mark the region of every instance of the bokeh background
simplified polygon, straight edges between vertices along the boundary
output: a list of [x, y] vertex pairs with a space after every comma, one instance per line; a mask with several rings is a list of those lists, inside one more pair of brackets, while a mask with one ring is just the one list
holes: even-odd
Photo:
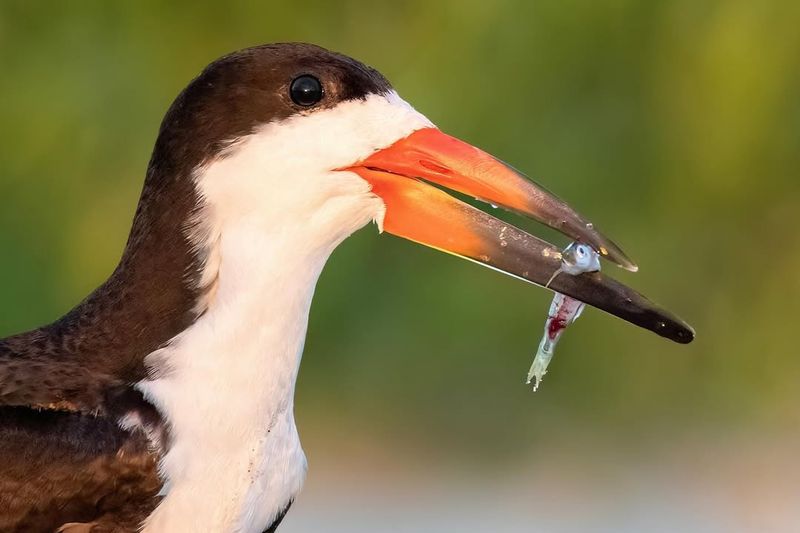
[[[123, 247], [158, 124], [174, 96], [209, 61], [233, 49], [270, 41], [307, 40], [357, 57], [381, 70], [406, 99], [449, 133], [476, 144], [528, 173], [593, 219], [641, 264], [637, 275], [607, 266], [608, 271], [686, 318], [699, 332], [693, 345], [679, 346], [592, 309], [565, 336], [541, 390], [534, 394], [523, 383], [552, 296], [544, 290], [366, 228], [336, 250], [319, 283], [297, 393], [297, 419], [311, 467], [307, 487], [281, 531], [800, 531], [800, 351], [796, 329], [800, 318], [800, 30], [800, 2], [778, 1], [551, 1], [263, 2], [36, 2], [1, 0], [0, 22], [0, 336], [34, 327], [65, 312], [110, 274]], [[565, 242], [540, 226], [497, 213], [553, 241]]]

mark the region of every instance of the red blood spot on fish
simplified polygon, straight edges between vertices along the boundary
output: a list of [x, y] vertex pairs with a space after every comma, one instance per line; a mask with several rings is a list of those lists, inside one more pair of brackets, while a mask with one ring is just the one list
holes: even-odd
[[563, 318], [556, 316], [551, 319], [548, 324], [547, 333], [551, 341], [554, 341], [559, 332], [566, 328], [566, 322]]

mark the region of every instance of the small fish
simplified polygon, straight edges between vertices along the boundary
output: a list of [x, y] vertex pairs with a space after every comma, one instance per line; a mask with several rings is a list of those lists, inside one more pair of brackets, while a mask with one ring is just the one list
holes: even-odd
[[[584, 308], [584, 304], [580, 301], [560, 293], [556, 292], [553, 298], [545, 324], [543, 337], [540, 343], [532, 365], [529, 370], [526, 383], [530, 384], [535, 379], [533, 390], [536, 391], [554, 354], [555, 347], [563, 331], [580, 316]], [[571, 275], [576, 275], [586, 272], [600, 271], [599, 254], [588, 245], [579, 243], [571, 243], [562, 253], [562, 264], [547, 283], [546, 287], [562, 272]]]

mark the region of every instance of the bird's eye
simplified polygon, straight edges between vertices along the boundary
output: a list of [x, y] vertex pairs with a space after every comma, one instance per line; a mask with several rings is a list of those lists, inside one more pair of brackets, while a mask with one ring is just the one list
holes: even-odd
[[301, 75], [293, 80], [290, 87], [290, 95], [293, 102], [299, 106], [308, 107], [318, 103], [323, 97], [324, 93], [323, 88], [319, 80], [313, 76], [309, 75]]

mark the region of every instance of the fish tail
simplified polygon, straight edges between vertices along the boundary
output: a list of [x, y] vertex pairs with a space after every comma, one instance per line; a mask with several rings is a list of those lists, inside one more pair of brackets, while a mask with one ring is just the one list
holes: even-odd
[[529, 384], [535, 379], [533, 390], [536, 391], [545, 374], [547, 373], [547, 368], [553, 356], [553, 352], [554, 345], [545, 333], [540, 343], [532, 364], [528, 372], [526, 384]]

